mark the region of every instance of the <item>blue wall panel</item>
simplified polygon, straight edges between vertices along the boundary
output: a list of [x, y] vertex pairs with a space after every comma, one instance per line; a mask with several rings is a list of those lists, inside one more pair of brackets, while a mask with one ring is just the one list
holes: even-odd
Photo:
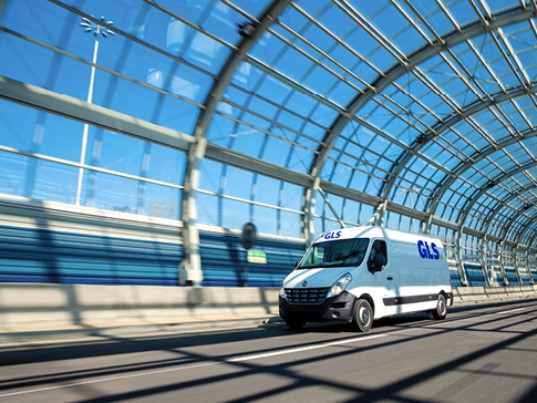
[[462, 285], [460, 277], [458, 270], [456, 270], [450, 269], [449, 272], [450, 272], [450, 276], [452, 287], [459, 287]]
[[[178, 285], [178, 269], [184, 255], [182, 245], [166, 242], [80, 234], [46, 230], [0, 226], [0, 282], [22, 282], [123, 285]], [[202, 234], [200, 250], [204, 280], [202, 286], [230, 286], [277, 287], [302, 256], [304, 249], [303, 244], [269, 240], [258, 240], [254, 249], [265, 252], [268, 264], [247, 263], [247, 251], [242, 248], [239, 237], [228, 235]]]
[[[154, 239], [143, 240], [70, 233], [50, 230], [0, 226], [0, 282], [22, 282], [133, 285], [163, 285], [176, 286], [178, 282], [178, 269], [184, 255], [182, 245]], [[248, 262], [247, 253], [236, 235], [226, 234], [200, 233], [200, 250], [203, 274], [202, 286], [225, 286], [278, 287], [283, 279], [293, 268], [304, 252], [305, 247], [303, 243], [272, 239], [259, 239], [253, 249], [264, 252], [267, 258], [266, 264]], [[466, 264], [465, 269], [470, 286], [485, 286], [485, 281], [480, 265]], [[456, 287], [461, 285], [457, 270], [450, 270], [452, 285]], [[510, 285], [518, 285], [514, 270], [506, 270]], [[526, 275], [524, 283], [529, 283]]]
[[520, 279], [523, 285], [531, 285], [528, 273], [526, 269], [520, 269], [519, 272]]
[[468, 282], [468, 286], [486, 286], [486, 284], [481, 265], [464, 264], [464, 268]]
[[294, 267], [296, 262], [300, 260], [306, 247], [302, 244], [271, 240], [258, 240], [253, 249], [265, 252], [267, 259], [267, 264], [247, 263], [247, 252], [241, 245], [240, 239], [234, 236], [226, 235], [200, 234], [200, 240], [201, 246], [200, 251], [201, 255], [204, 279], [202, 285], [207, 286], [241, 286], [245, 285], [255, 287], [278, 287], [283, 279]]
[[518, 280], [516, 273], [514, 269], [505, 269], [505, 271], [506, 277], [509, 283], [509, 286], [515, 286], [519, 285]]
[[40, 229], [19, 228], [0, 226], [0, 282], [29, 282], [126, 285], [177, 285], [178, 266], [183, 256], [182, 245], [169, 243], [70, 233]]

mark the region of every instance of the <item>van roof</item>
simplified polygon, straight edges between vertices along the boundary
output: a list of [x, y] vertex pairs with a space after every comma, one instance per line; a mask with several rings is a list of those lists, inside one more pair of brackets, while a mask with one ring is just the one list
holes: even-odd
[[383, 227], [373, 226], [363, 226], [359, 227], [347, 228], [328, 231], [325, 232], [315, 239], [316, 242], [323, 240], [334, 239], [343, 239], [363, 237], [366, 238], [377, 238], [402, 242], [409, 242], [414, 243], [420, 240], [433, 241], [440, 247], [442, 247], [442, 242], [437, 238], [417, 233], [411, 233], [389, 229]]

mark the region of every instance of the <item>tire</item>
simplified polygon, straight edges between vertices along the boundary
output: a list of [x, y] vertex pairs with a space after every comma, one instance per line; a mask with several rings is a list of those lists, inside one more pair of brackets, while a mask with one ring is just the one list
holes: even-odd
[[372, 308], [370, 304], [367, 300], [363, 299], [359, 299], [355, 304], [354, 313], [353, 324], [356, 330], [363, 332], [367, 332], [371, 329], [373, 322], [373, 312]]
[[283, 319], [290, 330], [297, 331], [301, 330], [304, 326], [305, 325], [305, 321], [298, 319], [293, 319], [289, 318], [287, 319]]
[[444, 295], [440, 294], [438, 297], [437, 304], [436, 308], [432, 311], [433, 318], [436, 320], [442, 320], [446, 318], [447, 314], [447, 304], [446, 299]]

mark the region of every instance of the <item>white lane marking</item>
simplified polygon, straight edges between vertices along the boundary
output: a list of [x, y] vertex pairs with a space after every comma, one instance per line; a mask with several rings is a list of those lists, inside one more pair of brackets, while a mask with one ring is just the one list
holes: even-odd
[[497, 314], [497, 315], [510, 313], [524, 310], [529, 309], [527, 308], [516, 308], [518, 309], [514, 309], [505, 311], [496, 312], [493, 314]]
[[268, 353], [256, 354], [248, 356], [234, 358], [223, 361], [225, 362], [241, 362], [270, 357], [289, 354], [318, 349], [344, 344], [386, 337], [392, 333], [386, 333], [388, 334], [383, 334], [360, 337], [324, 343], [303, 347], [271, 352]]
[[344, 344], [381, 338], [401, 332], [395, 332], [375, 335], [365, 336], [348, 339], [322, 343], [298, 348], [293, 348], [289, 349], [232, 358], [219, 361], [214, 361], [180, 367], [134, 373], [113, 377], [90, 380], [64, 384], [41, 388], [20, 391], [3, 394], [0, 394], [0, 398], [26, 394], [36, 393], [62, 389], [91, 384], [117, 381], [137, 377], [195, 369], [219, 364], [241, 362], [288, 354], [292, 354], [300, 352], [330, 347]]

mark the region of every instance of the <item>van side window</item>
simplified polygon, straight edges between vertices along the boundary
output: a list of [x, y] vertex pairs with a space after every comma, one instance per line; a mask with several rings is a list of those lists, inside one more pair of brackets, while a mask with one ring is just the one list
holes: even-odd
[[383, 240], [375, 240], [373, 243], [368, 263], [368, 269], [372, 272], [380, 271], [383, 270], [388, 261], [387, 258], [387, 253], [386, 242]]

